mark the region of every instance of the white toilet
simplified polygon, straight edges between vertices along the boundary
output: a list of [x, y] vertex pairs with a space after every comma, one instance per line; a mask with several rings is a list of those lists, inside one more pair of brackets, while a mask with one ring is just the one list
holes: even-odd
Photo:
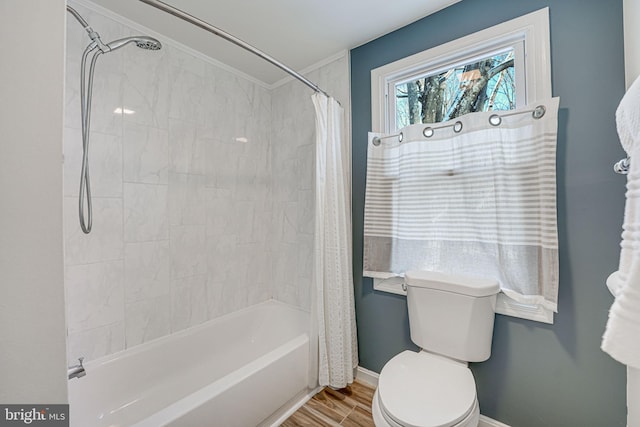
[[487, 360], [490, 356], [495, 311], [496, 297], [500, 287], [497, 281], [471, 277], [423, 271], [410, 271], [405, 273], [405, 279], [411, 338], [414, 343], [422, 348], [419, 352], [405, 351], [390, 359], [380, 373], [378, 386], [373, 399], [372, 412], [376, 427], [477, 427], [479, 420], [479, 409], [474, 378], [466, 362], [478, 362]]

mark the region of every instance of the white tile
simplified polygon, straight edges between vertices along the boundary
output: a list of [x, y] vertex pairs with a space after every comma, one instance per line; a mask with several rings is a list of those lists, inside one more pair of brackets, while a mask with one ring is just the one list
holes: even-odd
[[272, 298], [272, 291], [271, 287], [269, 283], [261, 282], [256, 282], [254, 283], [250, 283], [247, 287], [247, 306], [254, 305], [268, 300]]
[[236, 270], [234, 263], [237, 259], [237, 237], [232, 234], [223, 234], [207, 240], [207, 270], [209, 279], [217, 283], [221, 283], [230, 280], [235, 280]]
[[115, 323], [124, 321], [124, 297], [123, 274], [123, 264], [122, 260], [65, 267], [65, 278], [67, 309], [67, 323], [69, 333], [81, 332]]
[[298, 299], [296, 305], [300, 308], [307, 311], [311, 311], [311, 298], [312, 292], [314, 292], [312, 280], [304, 278], [297, 281], [298, 295]]
[[296, 284], [288, 282], [289, 283], [278, 283], [274, 290], [274, 299], [292, 305], [297, 306], [302, 308], [301, 299], [299, 294], [300, 290]]
[[[271, 183], [271, 177], [270, 164], [263, 158], [259, 156], [268, 157], [268, 152], [260, 153], [260, 147], [257, 143], [253, 145], [250, 141], [251, 148], [249, 154], [240, 156], [236, 173], [238, 177], [236, 183], [234, 196], [237, 200], [248, 201], [252, 201], [258, 203], [263, 203], [270, 197]], [[252, 152], [254, 146], [256, 153]]]
[[[88, 163], [90, 174], [90, 187], [93, 197], [122, 197], [122, 145], [120, 136], [91, 132], [89, 143], [89, 152]], [[77, 196], [79, 192], [79, 187], [83, 154], [82, 145], [82, 133], [79, 129], [65, 128], [64, 137], [64, 196]]]
[[313, 190], [315, 185], [315, 143], [300, 146], [297, 150], [296, 157], [297, 165], [296, 170], [298, 174], [297, 179], [298, 190]]
[[226, 234], [233, 234], [232, 224], [234, 220], [234, 209], [233, 200], [231, 196], [231, 191], [226, 189], [215, 189], [207, 188], [206, 197], [206, 232], [207, 236], [218, 236]]
[[278, 204], [278, 235], [278, 241], [295, 244], [297, 241], [297, 230], [299, 210], [299, 204], [296, 202], [286, 202]]
[[171, 332], [171, 298], [170, 293], [156, 298], [133, 302], [126, 304], [126, 347], [129, 348], [160, 337], [167, 335]]
[[207, 280], [206, 296], [207, 298], [207, 311], [208, 319], [214, 319], [226, 314], [225, 307], [223, 299], [223, 293], [224, 281], [216, 281], [209, 278]]
[[191, 54], [173, 46], [166, 46], [168, 55], [168, 62], [170, 67], [174, 67], [179, 70], [183, 70], [203, 78], [205, 75], [205, 68], [209, 65], [199, 58], [192, 55]]
[[64, 185], [64, 196], [77, 196], [79, 193], [79, 187], [81, 170], [82, 154], [82, 130], [65, 126], [64, 131], [63, 153], [64, 157], [63, 177]]
[[124, 183], [124, 240], [127, 242], [138, 242], [160, 240], [165, 240], [169, 238], [168, 215], [168, 185], [157, 185]]
[[244, 150], [243, 143], [235, 142], [222, 142], [213, 140], [206, 145], [207, 165], [206, 163], [207, 186], [219, 189], [228, 189], [235, 193], [238, 182], [243, 178], [238, 175], [239, 165], [239, 160]]
[[194, 124], [188, 121], [171, 119], [169, 122], [169, 138], [170, 172], [190, 174], [199, 174], [203, 175], [207, 173], [206, 158], [206, 150], [207, 144], [214, 142], [199, 135]]
[[124, 165], [124, 181], [132, 183], [164, 184], [168, 184], [169, 156], [169, 152], [168, 131], [137, 124], [130, 122], [125, 122], [124, 126], [123, 141]]
[[238, 242], [232, 253], [232, 259], [230, 263], [234, 272], [229, 279], [240, 286], [247, 286], [248, 283], [261, 281], [265, 280], [264, 269], [266, 256], [260, 243], [244, 243]]
[[273, 220], [272, 219], [273, 214], [271, 210], [270, 206], [264, 206], [261, 208], [257, 206], [253, 217], [252, 234], [250, 241], [252, 242], [263, 243], [268, 242], [273, 234], [270, 228]]
[[186, 278], [172, 280], [172, 288], [171, 297], [172, 301], [171, 318], [172, 331], [174, 332], [203, 323], [208, 319], [207, 280], [206, 275], [199, 275]]
[[123, 107], [135, 112], [122, 117], [126, 123], [135, 123], [161, 129], [168, 130], [169, 100], [171, 84], [170, 80], [168, 59], [171, 54], [166, 45], [159, 51], [152, 51], [137, 49], [127, 49], [123, 52], [124, 58], [124, 82]]
[[315, 230], [315, 191], [309, 190], [298, 190], [297, 215], [297, 224], [296, 229], [299, 234], [313, 235]]
[[178, 66], [171, 66], [169, 72], [169, 76], [171, 83], [169, 97], [169, 117], [173, 119], [177, 119], [195, 124], [197, 122], [198, 112], [201, 110], [204, 98], [203, 96], [204, 82], [203, 77], [184, 67]]
[[[79, 225], [78, 212], [78, 197], [64, 197], [65, 265], [72, 265], [83, 264], [109, 260], [122, 259], [123, 255], [123, 204], [121, 198], [102, 198], [96, 197], [92, 198], [93, 208], [93, 219], [92, 230], [90, 234], [84, 234]], [[88, 220], [88, 215], [84, 218]]]
[[120, 136], [122, 133], [122, 115], [115, 112], [117, 108], [122, 107], [123, 103], [123, 88], [124, 84], [123, 65], [123, 56], [119, 54], [113, 54], [109, 55], [100, 55], [95, 68], [92, 98], [92, 103], [90, 121], [90, 129], [97, 132]]
[[[92, 94], [92, 106], [90, 120], [90, 130], [113, 135], [121, 135], [122, 114], [114, 114], [115, 109], [122, 106], [122, 89], [123, 85], [122, 62], [120, 55], [101, 55], [96, 64], [94, 75], [94, 82]], [[71, 58], [67, 60], [67, 73], [65, 91], [65, 126], [81, 129], [80, 86], [80, 58]]]
[[286, 159], [274, 164], [273, 198], [277, 201], [297, 201], [298, 181], [298, 169], [299, 165], [296, 159]]
[[[90, 183], [93, 196], [104, 197], [122, 197], [122, 149], [120, 137], [96, 132], [91, 132], [89, 140], [89, 149], [88, 164], [90, 171]], [[65, 196], [77, 196], [79, 192], [79, 185], [83, 155], [82, 144], [82, 133], [80, 129], [65, 128], [64, 149], [64, 178], [65, 182], [64, 191]]]
[[297, 277], [300, 279], [311, 279], [313, 275], [314, 255], [314, 245], [315, 243], [313, 235], [299, 235], [297, 244], [298, 248], [297, 261], [296, 265]]
[[234, 281], [226, 281], [223, 286], [222, 293], [223, 309], [225, 313], [230, 313], [239, 310], [248, 306], [248, 285]]
[[86, 32], [78, 25], [68, 19], [67, 24], [66, 57], [65, 68], [65, 107], [64, 126], [79, 129], [81, 128], [80, 95], [80, 68], [82, 52], [86, 46], [86, 40], [82, 38], [86, 36]]
[[169, 240], [160, 241], [137, 243], [126, 243], [124, 253], [124, 270], [125, 292], [126, 301], [131, 302], [149, 299], [169, 294], [170, 290], [170, 249]]
[[[274, 262], [273, 279], [276, 286], [274, 293], [277, 295], [282, 295], [282, 289], [277, 288], [295, 288], [295, 284], [297, 281], [297, 265], [299, 248], [297, 244], [287, 243], [280, 243], [276, 245], [274, 253]], [[282, 300], [286, 302], [293, 303], [291, 300]], [[297, 299], [297, 289], [296, 292], [295, 299]]]
[[171, 226], [170, 230], [172, 279], [183, 278], [207, 273], [207, 269], [206, 242], [204, 226], [190, 226]]
[[234, 201], [233, 204], [234, 213], [233, 220], [233, 225], [234, 233], [237, 235], [239, 243], [250, 243], [257, 242], [259, 235], [258, 230], [255, 229], [256, 223], [256, 215], [257, 215], [254, 202], [248, 201]]
[[201, 175], [179, 174], [169, 173], [169, 217], [170, 225], [199, 225], [204, 226], [206, 223], [206, 201], [205, 176]]
[[67, 352], [68, 366], [77, 365], [79, 357], [85, 357], [85, 362], [93, 360], [125, 349], [124, 321], [111, 324], [80, 332], [70, 333], [67, 338]]

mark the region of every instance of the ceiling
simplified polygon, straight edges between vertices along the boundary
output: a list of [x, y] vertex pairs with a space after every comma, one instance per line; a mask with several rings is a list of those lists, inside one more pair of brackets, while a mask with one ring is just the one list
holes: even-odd
[[[247, 42], [295, 70], [303, 70], [341, 52], [358, 46], [453, 4], [461, 0], [336, 0], [163, 0], [168, 4], [182, 10]], [[92, 0], [97, 4], [234, 68], [270, 86], [286, 77], [285, 73], [267, 62], [218, 37], [153, 7], [136, 0]]]

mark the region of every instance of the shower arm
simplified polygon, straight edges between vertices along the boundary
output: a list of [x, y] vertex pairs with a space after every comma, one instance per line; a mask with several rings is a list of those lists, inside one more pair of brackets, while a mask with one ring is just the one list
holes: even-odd
[[68, 5], [66, 6], [67, 12], [71, 13], [82, 26], [89, 32], [88, 28], [89, 29], [91, 29], [91, 28], [84, 18], [74, 9], [70, 6]]
[[91, 40], [96, 43], [97, 47], [103, 52], [108, 52], [109, 48], [103, 43], [98, 33], [92, 29], [92, 28], [86, 21], [75, 9], [68, 5], [67, 4], [66, 9], [70, 14], [76, 18], [76, 19], [87, 32]]
[[140, 0], [140, 1], [179, 18], [222, 38], [256, 55], [284, 71], [315, 91], [323, 94], [328, 97], [331, 97], [328, 93], [321, 89], [314, 83], [297, 72], [269, 55], [238, 38], [210, 24], [183, 11], [158, 0]]

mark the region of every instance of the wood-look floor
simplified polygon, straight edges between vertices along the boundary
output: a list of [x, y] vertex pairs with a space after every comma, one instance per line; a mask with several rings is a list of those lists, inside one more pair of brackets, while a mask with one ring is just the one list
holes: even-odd
[[318, 393], [283, 423], [281, 427], [307, 427], [311, 426], [332, 427], [340, 426], [355, 427], [374, 427], [371, 411], [372, 398], [375, 390], [371, 387], [362, 383], [355, 381], [352, 385], [344, 389], [336, 391], [329, 388], [324, 389]]

